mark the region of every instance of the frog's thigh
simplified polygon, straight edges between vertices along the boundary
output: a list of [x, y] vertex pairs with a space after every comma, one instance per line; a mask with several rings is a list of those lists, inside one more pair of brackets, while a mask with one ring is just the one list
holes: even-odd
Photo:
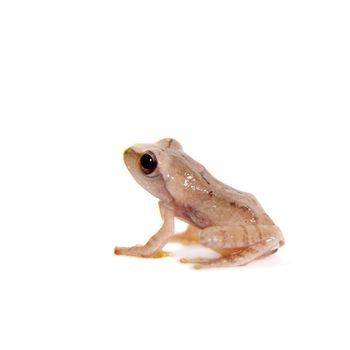
[[277, 226], [269, 225], [251, 225], [245, 226], [241, 225], [239, 226], [229, 226], [211, 227], [203, 230], [200, 236], [200, 240], [203, 245], [219, 252], [223, 256], [213, 259], [183, 259], [182, 262], [189, 263], [195, 263], [195, 268], [234, 266], [244, 265], [256, 259], [269, 254], [273, 252], [281, 246], [284, 242], [282, 234]]
[[201, 231], [200, 236], [200, 243], [205, 246], [219, 252], [220, 254], [227, 255], [232, 254], [231, 250], [235, 251], [243, 249], [258, 243], [263, 242], [273, 237], [279, 244], [279, 246], [283, 245], [283, 237], [281, 232], [277, 226], [273, 225], [238, 225], [236, 226], [215, 226], [209, 227]]

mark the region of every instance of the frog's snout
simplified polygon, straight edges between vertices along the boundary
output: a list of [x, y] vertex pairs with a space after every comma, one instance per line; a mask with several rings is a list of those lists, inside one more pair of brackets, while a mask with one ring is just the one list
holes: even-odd
[[132, 147], [130, 147], [126, 149], [123, 154], [124, 159], [130, 156], [131, 155], [136, 153]]
[[132, 165], [131, 164], [135, 162], [137, 157], [137, 153], [131, 146], [124, 151], [123, 156], [124, 161], [128, 168]]

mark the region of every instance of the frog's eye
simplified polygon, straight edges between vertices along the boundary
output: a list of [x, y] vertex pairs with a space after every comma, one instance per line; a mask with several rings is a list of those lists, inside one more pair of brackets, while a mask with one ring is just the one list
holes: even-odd
[[147, 175], [150, 174], [156, 169], [157, 165], [157, 159], [153, 153], [149, 151], [148, 151], [141, 156], [140, 161], [141, 170]]

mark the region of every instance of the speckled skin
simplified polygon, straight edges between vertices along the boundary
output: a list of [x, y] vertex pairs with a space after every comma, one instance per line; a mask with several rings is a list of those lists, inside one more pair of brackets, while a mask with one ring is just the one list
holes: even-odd
[[[202, 165], [187, 155], [183, 150], [179, 142], [173, 139], [163, 139], [153, 144], [137, 144], [127, 149], [124, 153], [124, 160], [129, 170], [137, 182], [148, 191], [160, 200], [159, 205], [164, 222], [162, 227], [149, 241], [145, 246], [137, 246], [128, 248], [116, 247], [114, 252], [118, 255], [128, 255], [146, 257], [159, 257], [167, 255], [160, 249], [169, 241], [186, 244], [191, 243], [198, 243], [214, 250], [220, 254], [220, 258], [210, 259], [181, 259], [181, 262], [194, 263], [196, 268], [244, 265], [255, 259], [272, 253], [285, 243], [281, 232], [266, 213], [253, 195], [233, 189], [214, 178]], [[145, 174], [140, 162], [141, 156], [150, 153], [157, 163], [155, 169], [149, 174]], [[180, 234], [174, 234], [174, 217], [181, 219], [189, 224], [188, 230]]]

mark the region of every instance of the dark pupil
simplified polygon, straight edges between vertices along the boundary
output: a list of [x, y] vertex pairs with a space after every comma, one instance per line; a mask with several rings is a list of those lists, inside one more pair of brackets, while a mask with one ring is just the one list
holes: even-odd
[[141, 160], [140, 159], [141, 166], [144, 172], [147, 174], [151, 173], [156, 167], [157, 166], [157, 162], [155, 157], [151, 155], [146, 153], [147, 154], [142, 155]]

